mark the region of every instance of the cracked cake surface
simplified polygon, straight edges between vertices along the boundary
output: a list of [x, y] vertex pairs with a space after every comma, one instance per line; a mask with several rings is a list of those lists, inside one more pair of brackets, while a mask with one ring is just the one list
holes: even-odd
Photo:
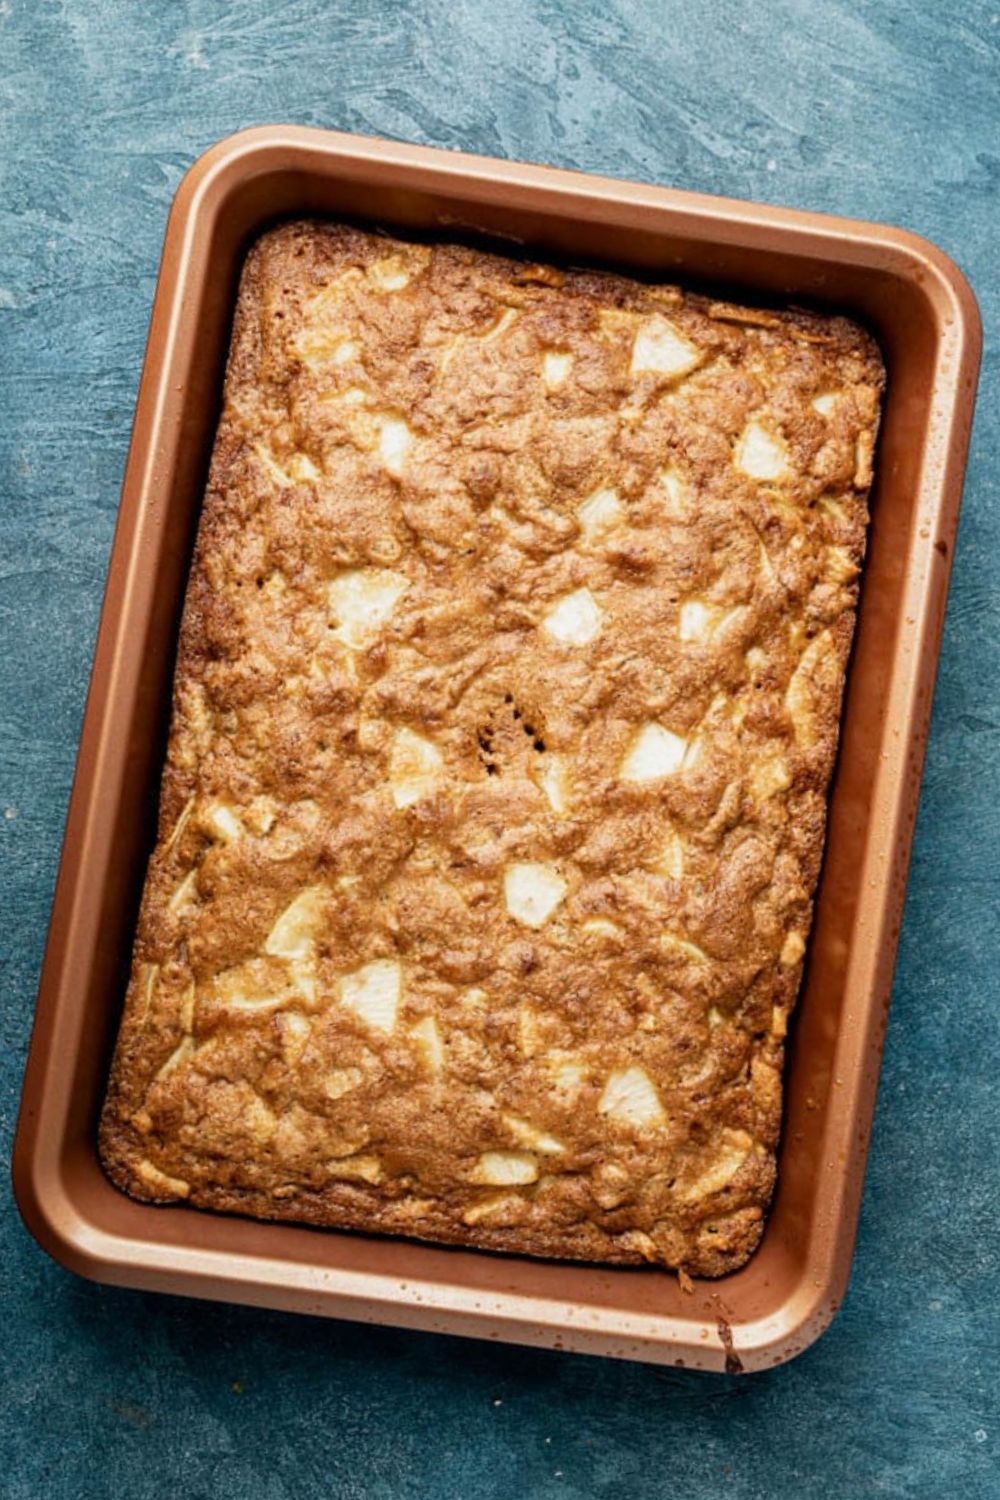
[[710, 1277], [738, 1268], [757, 1246], [774, 1182], [784, 1040], [806, 950], [864, 542], [883, 367], [870, 336], [842, 317], [750, 309], [597, 271], [563, 271], [456, 245], [418, 244], [311, 220], [281, 225], [254, 244], [242, 274], [217, 436], [183, 613], [159, 819], [101, 1131], [102, 1160], [113, 1181], [137, 1198], [538, 1255], [666, 1265]]

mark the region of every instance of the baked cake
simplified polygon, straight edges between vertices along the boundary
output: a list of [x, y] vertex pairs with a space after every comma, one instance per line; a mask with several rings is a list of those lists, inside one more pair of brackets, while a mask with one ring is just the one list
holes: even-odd
[[268, 233], [252, 249], [242, 275], [220, 419], [183, 618], [157, 841], [146, 880], [128, 992], [100, 1137], [111, 1179], [139, 1199], [552, 1257], [663, 1265], [710, 1277], [738, 1268], [758, 1244], [775, 1174], [784, 1039], [806, 949], [856, 600], [883, 372], [871, 337], [844, 318], [752, 309], [592, 270], [560, 270], [455, 245], [409, 243], [335, 224], [297, 221]]

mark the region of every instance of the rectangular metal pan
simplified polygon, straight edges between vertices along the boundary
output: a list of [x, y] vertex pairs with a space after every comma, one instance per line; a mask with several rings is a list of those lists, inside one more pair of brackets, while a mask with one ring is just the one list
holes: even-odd
[[[757, 1369], [784, 1361], [807, 1345], [829, 1324], [847, 1285], [885, 1025], [982, 340], [975, 300], [957, 268], [930, 243], [897, 229], [313, 130], [277, 126], [238, 134], [207, 152], [183, 179], [169, 218], [44, 963], [15, 1150], [14, 1186], [25, 1221], [45, 1250], [76, 1272], [103, 1282], [708, 1369]], [[777, 1193], [761, 1248], [742, 1271], [688, 1292], [664, 1272], [547, 1263], [137, 1204], [111, 1187], [97, 1162], [95, 1131], [155, 820], [177, 626], [215, 424], [239, 266], [249, 242], [276, 219], [313, 213], [443, 236], [489, 235], [538, 257], [594, 262], [766, 302], [803, 303], [850, 314], [874, 330], [888, 365], [888, 388], [872, 503], [873, 520], [808, 968], [792, 1034]]]

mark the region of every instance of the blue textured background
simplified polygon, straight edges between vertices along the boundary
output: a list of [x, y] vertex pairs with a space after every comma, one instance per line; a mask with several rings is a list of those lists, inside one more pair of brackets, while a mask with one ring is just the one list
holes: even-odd
[[936, 239], [968, 271], [984, 308], [987, 352], [859, 1244], [850, 1295], [831, 1332], [796, 1363], [769, 1374], [732, 1380], [340, 1325], [108, 1290], [74, 1281], [33, 1247], [1, 1186], [0, 1488], [17, 1500], [347, 1497], [646, 1498], [657, 1497], [997, 1496], [998, 1428], [998, 861], [998, 568], [997, 191], [1000, 180], [1000, 19], [995, 0], [745, 0], [626, 3], [607, 0], [415, 0], [324, 4], [320, 1], [3, 0], [0, 4], [0, 758], [2, 1041], [0, 1048], [0, 1147], [7, 1158], [164, 219], [179, 177], [205, 146], [240, 126], [277, 120], [325, 125], [901, 223]]

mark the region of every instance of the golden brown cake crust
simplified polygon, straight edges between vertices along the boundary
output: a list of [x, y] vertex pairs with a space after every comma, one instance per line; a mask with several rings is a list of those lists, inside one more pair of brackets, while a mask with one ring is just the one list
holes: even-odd
[[747, 310], [612, 275], [539, 267], [461, 247], [412, 245], [333, 224], [298, 222], [266, 234], [250, 252], [242, 278], [220, 422], [183, 618], [158, 833], [144, 893], [128, 995], [100, 1132], [103, 1161], [115, 1183], [139, 1198], [547, 1256], [662, 1264], [713, 1277], [740, 1266], [758, 1243], [773, 1183], [786, 1020], [796, 995], [823, 842], [826, 800], [864, 541], [883, 365], [869, 336], [844, 319]]

